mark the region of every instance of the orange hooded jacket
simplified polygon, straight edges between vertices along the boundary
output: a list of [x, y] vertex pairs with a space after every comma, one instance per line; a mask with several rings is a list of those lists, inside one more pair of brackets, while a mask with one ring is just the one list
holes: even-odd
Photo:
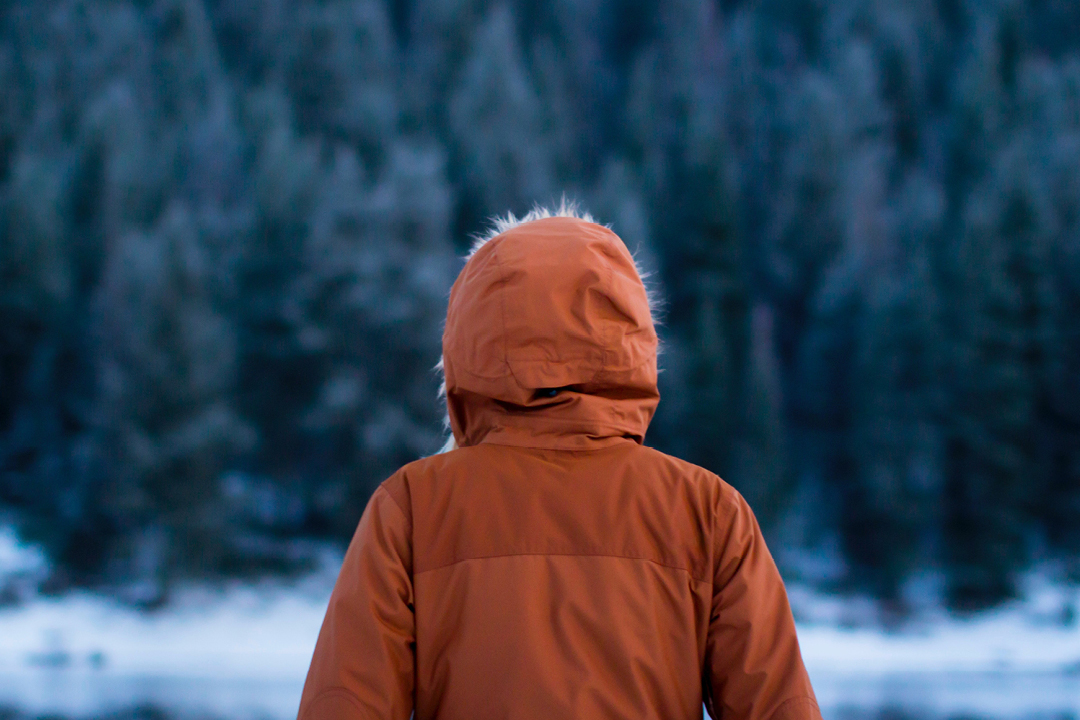
[[711, 472], [645, 447], [642, 439], [658, 402], [656, 336], [645, 289], [622, 241], [605, 227], [569, 216], [528, 221], [496, 236], [471, 256], [452, 289], [442, 344], [450, 423], [458, 449], [408, 464], [377, 488], [360, 521], [331, 597], [303, 691], [298, 720], [480, 720], [484, 718], [680, 720], [701, 717], [703, 702], [716, 720], [820, 720], [782, 582], [750, 509], [738, 492]]

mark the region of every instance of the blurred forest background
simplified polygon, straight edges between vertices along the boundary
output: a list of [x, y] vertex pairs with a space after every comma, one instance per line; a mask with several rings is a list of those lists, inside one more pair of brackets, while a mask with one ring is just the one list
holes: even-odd
[[717, 471], [746, 495], [768, 529], [785, 575], [826, 589], [867, 593], [902, 611], [921, 592], [964, 612], [989, 607], [1016, 594], [1018, 573], [1037, 564], [1080, 575], [1080, 4], [1067, 0], [188, 0], [3, 0], [0, 20], [0, 516], [51, 558], [45, 592], [88, 586], [145, 606], [163, 602], [178, 581], [301, 571], [330, 543], [346, 544], [371, 490], [401, 464], [438, 449], [443, 435], [435, 372], [446, 298], [464, 249], [490, 216], [570, 196], [608, 224], [643, 258], [666, 301], [661, 405], [648, 442]]

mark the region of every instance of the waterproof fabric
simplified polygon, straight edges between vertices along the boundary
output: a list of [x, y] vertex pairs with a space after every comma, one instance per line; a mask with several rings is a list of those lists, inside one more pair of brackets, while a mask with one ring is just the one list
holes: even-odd
[[749, 506], [735, 490], [710, 472], [642, 445], [657, 402], [656, 335], [645, 290], [624, 243], [607, 228], [573, 218], [556, 217], [527, 222], [496, 236], [470, 258], [452, 289], [442, 348], [449, 418], [459, 449], [408, 464], [378, 488], [360, 520], [327, 609], [300, 705], [299, 720], [431, 719], [542, 718], [700, 719], [704, 702], [713, 718], [728, 720], [821, 720], [802, 660], [784, 587]]

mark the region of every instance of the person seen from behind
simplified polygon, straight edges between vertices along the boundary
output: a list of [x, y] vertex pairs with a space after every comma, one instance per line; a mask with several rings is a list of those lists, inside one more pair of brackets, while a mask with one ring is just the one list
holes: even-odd
[[702, 718], [702, 704], [716, 720], [821, 720], [818, 706], [802, 661], [786, 591], [751, 509], [737, 491], [711, 472], [644, 446], [645, 433], [657, 405], [657, 340], [649, 297], [630, 253], [615, 233], [565, 203], [553, 211], [537, 209], [519, 220], [509, 215], [475, 246], [450, 293], [441, 361], [452, 437], [444, 452], [406, 465], [375, 490], [350, 544], [318, 638], [299, 708], [299, 720], [482, 720], [486, 718], [668, 720]]

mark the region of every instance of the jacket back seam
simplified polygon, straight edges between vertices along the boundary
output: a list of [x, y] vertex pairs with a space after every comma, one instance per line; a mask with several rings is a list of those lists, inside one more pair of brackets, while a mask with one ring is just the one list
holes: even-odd
[[433, 567], [415, 571], [414, 577], [427, 573], [448, 568], [468, 561], [494, 559], [510, 557], [567, 557], [606, 558], [645, 562], [664, 568], [683, 572], [694, 582], [711, 585], [711, 580], [702, 579], [697, 577], [687, 568], [675, 565], [663, 563], [649, 558], [636, 556], [620, 555], [612, 553], [570, 553], [548, 552], [519, 552], [515, 553], [503, 553], [487, 555], [481, 555], [458, 559]]

